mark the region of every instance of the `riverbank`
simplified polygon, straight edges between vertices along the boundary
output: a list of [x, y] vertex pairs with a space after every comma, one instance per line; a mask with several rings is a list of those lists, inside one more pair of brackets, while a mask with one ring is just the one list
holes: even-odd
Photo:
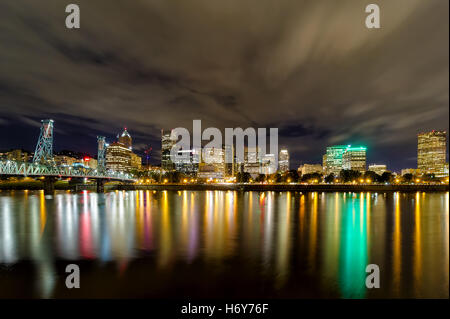
[[148, 185], [118, 185], [113, 188], [120, 190], [171, 190], [175, 191], [180, 190], [211, 190], [254, 191], [286, 191], [309, 192], [415, 192], [419, 191], [430, 192], [445, 192], [449, 191], [449, 184], [418, 184], [410, 185], [396, 184], [390, 185], [372, 184], [368, 185], [348, 184], [150, 184]]
[[[367, 184], [362, 185], [358, 184], [183, 184], [149, 184], [145, 185], [127, 184], [111, 184], [105, 184], [106, 191], [117, 190], [153, 190], [160, 191], [164, 190], [175, 191], [183, 190], [200, 191], [214, 190], [229, 191], [279, 191], [314, 192], [415, 192], [419, 191], [428, 192], [449, 192], [449, 184], [413, 184], [409, 185], [403, 184], [394, 184], [390, 185], [376, 184]], [[25, 182], [18, 181], [14, 182], [6, 182], [0, 183], [0, 190], [38, 190], [43, 189], [43, 183], [40, 181], [27, 181]], [[78, 191], [87, 190], [96, 191], [96, 184], [77, 184], [71, 185], [64, 181], [57, 181], [55, 184], [55, 190], [67, 190]]]
[[[44, 189], [44, 184], [42, 181], [36, 180], [32, 180], [30, 181], [8, 181], [0, 182], [0, 190], [40, 190]], [[65, 181], [56, 181], [55, 184], [55, 189], [60, 190], [69, 190], [74, 189], [75, 185], [69, 185], [69, 183]]]

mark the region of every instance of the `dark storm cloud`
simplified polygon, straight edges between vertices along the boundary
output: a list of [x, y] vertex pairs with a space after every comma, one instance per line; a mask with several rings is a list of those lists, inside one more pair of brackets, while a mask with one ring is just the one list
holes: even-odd
[[[321, 139], [329, 135], [330, 131], [329, 130], [315, 127], [312, 123], [302, 124], [296, 123], [282, 124], [278, 125], [279, 129], [278, 133], [281, 138], [285, 137], [286, 138], [291, 138], [289, 137], [296, 138], [301, 137], [312, 136], [316, 138]], [[278, 126], [275, 124], [270, 124], [271, 127]]]
[[[156, 153], [159, 146], [159, 129], [183, 126], [190, 129], [193, 119], [201, 119], [203, 127], [280, 127], [280, 144], [288, 146], [296, 162], [320, 161], [326, 145], [337, 143], [363, 143], [369, 146], [369, 161], [385, 162], [396, 168], [412, 164], [407, 159], [415, 156], [416, 132], [431, 129], [448, 129], [448, 1], [438, 0], [358, 1], [218, 0], [76, 0], [81, 9], [81, 30], [67, 30], [65, 24], [65, 1], [45, 1], [5, 0], [0, 3], [0, 131], [11, 131], [11, 125], [28, 125], [23, 119], [34, 121], [49, 116], [55, 117], [61, 135], [58, 143], [64, 142], [95, 151], [95, 135], [103, 134], [112, 138], [126, 125], [141, 149], [151, 143]], [[380, 5], [382, 29], [369, 31], [364, 25], [366, 4], [374, 2]], [[0, 148], [29, 144], [30, 137], [19, 135], [14, 138], [0, 141]]]
[[307, 128], [301, 124], [292, 124], [287, 126], [283, 127], [279, 130], [279, 136], [284, 137], [301, 137], [305, 136], [312, 135], [313, 131], [313, 129], [311, 128]]

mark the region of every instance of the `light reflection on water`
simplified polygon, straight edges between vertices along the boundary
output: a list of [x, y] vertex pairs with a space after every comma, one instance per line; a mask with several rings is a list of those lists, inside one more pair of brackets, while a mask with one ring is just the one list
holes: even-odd
[[[57, 192], [54, 196], [44, 197], [43, 192], [25, 192], [0, 192], [0, 280], [7, 284], [0, 285], [0, 297], [67, 297], [67, 291], [63, 290], [65, 271], [58, 263], [82, 262], [88, 264], [85, 269], [92, 281], [104, 279], [113, 284], [117, 278], [127, 278], [127, 296], [179, 296], [178, 289], [186, 287], [199, 287], [203, 297], [226, 296], [231, 288], [244, 296], [353, 298], [430, 297], [448, 298], [449, 266], [449, 193], [386, 194], [366, 193], [313, 193], [303, 194], [295, 192], [173, 191], [117, 191], [104, 194]], [[372, 263], [379, 265], [381, 273], [381, 289], [369, 290], [365, 288], [366, 266]], [[121, 294], [99, 288], [82, 292], [80, 296], [95, 297], [117, 297]], [[29, 276], [34, 289], [23, 291], [19, 283], [21, 276]], [[32, 274], [27, 274], [21, 264], [32, 263]], [[152, 276], [152, 293], [142, 292]], [[102, 270], [110, 264], [116, 265], [116, 273]], [[8, 286], [20, 287], [12, 293]]]

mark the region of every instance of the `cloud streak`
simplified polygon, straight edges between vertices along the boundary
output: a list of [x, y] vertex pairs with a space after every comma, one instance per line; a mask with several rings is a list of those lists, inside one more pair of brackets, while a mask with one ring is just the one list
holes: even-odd
[[[0, 4], [0, 36], [2, 43], [0, 54], [0, 118], [31, 118], [56, 117], [66, 133], [76, 128], [94, 136], [100, 132], [114, 136], [121, 127], [128, 126], [140, 145], [152, 144], [155, 151], [159, 146], [159, 132], [160, 128], [191, 127], [193, 119], [201, 119], [205, 127], [280, 126], [280, 143], [292, 147], [294, 162], [319, 162], [326, 146], [331, 143], [365, 143], [370, 146], [369, 158], [398, 168], [409, 163], [404, 159], [415, 155], [416, 132], [429, 129], [448, 129], [448, 28], [448, 2], [438, 0], [420, 1], [416, 0], [376, 1], [381, 7], [381, 30], [367, 30], [364, 25], [364, 3], [357, 1], [230, 0], [226, 1], [203, 0], [77, 1], [81, 9], [81, 30], [67, 30], [64, 25], [64, 3], [47, 0], [38, 1], [6, 0]], [[29, 137], [17, 137], [0, 143], [0, 147], [13, 147]], [[69, 146], [78, 137], [65, 134], [63, 138]]]

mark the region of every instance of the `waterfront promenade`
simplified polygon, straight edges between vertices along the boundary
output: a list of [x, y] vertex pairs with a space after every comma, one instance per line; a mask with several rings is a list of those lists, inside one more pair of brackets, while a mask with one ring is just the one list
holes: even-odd
[[419, 191], [432, 192], [442, 192], [449, 191], [449, 184], [391, 184], [387, 185], [377, 184], [154, 184], [142, 185], [125, 184], [121, 185], [116, 185], [113, 189], [126, 190], [213, 190], [225, 190], [248, 191], [288, 191], [311, 192], [415, 192]]
[[[181, 190], [202, 191], [210, 190], [235, 191], [273, 191], [320, 192], [415, 192], [419, 191], [430, 192], [449, 192], [449, 184], [350, 184], [258, 184], [254, 183], [250, 184], [231, 184], [226, 183], [220, 184], [192, 184], [188, 183], [166, 184], [135, 184], [118, 183], [114, 184], [105, 184], [105, 191], [118, 190], [153, 190], [160, 191], [164, 190], [175, 191]], [[43, 189], [43, 183], [38, 181], [22, 183], [18, 182], [14, 183], [0, 183], [0, 191], [17, 190], [36, 190]], [[67, 190], [80, 191], [85, 190], [96, 191], [96, 184], [80, 184], [70, 185], [60, 182], [55, 184], [55, 189], [60, 190]]]

